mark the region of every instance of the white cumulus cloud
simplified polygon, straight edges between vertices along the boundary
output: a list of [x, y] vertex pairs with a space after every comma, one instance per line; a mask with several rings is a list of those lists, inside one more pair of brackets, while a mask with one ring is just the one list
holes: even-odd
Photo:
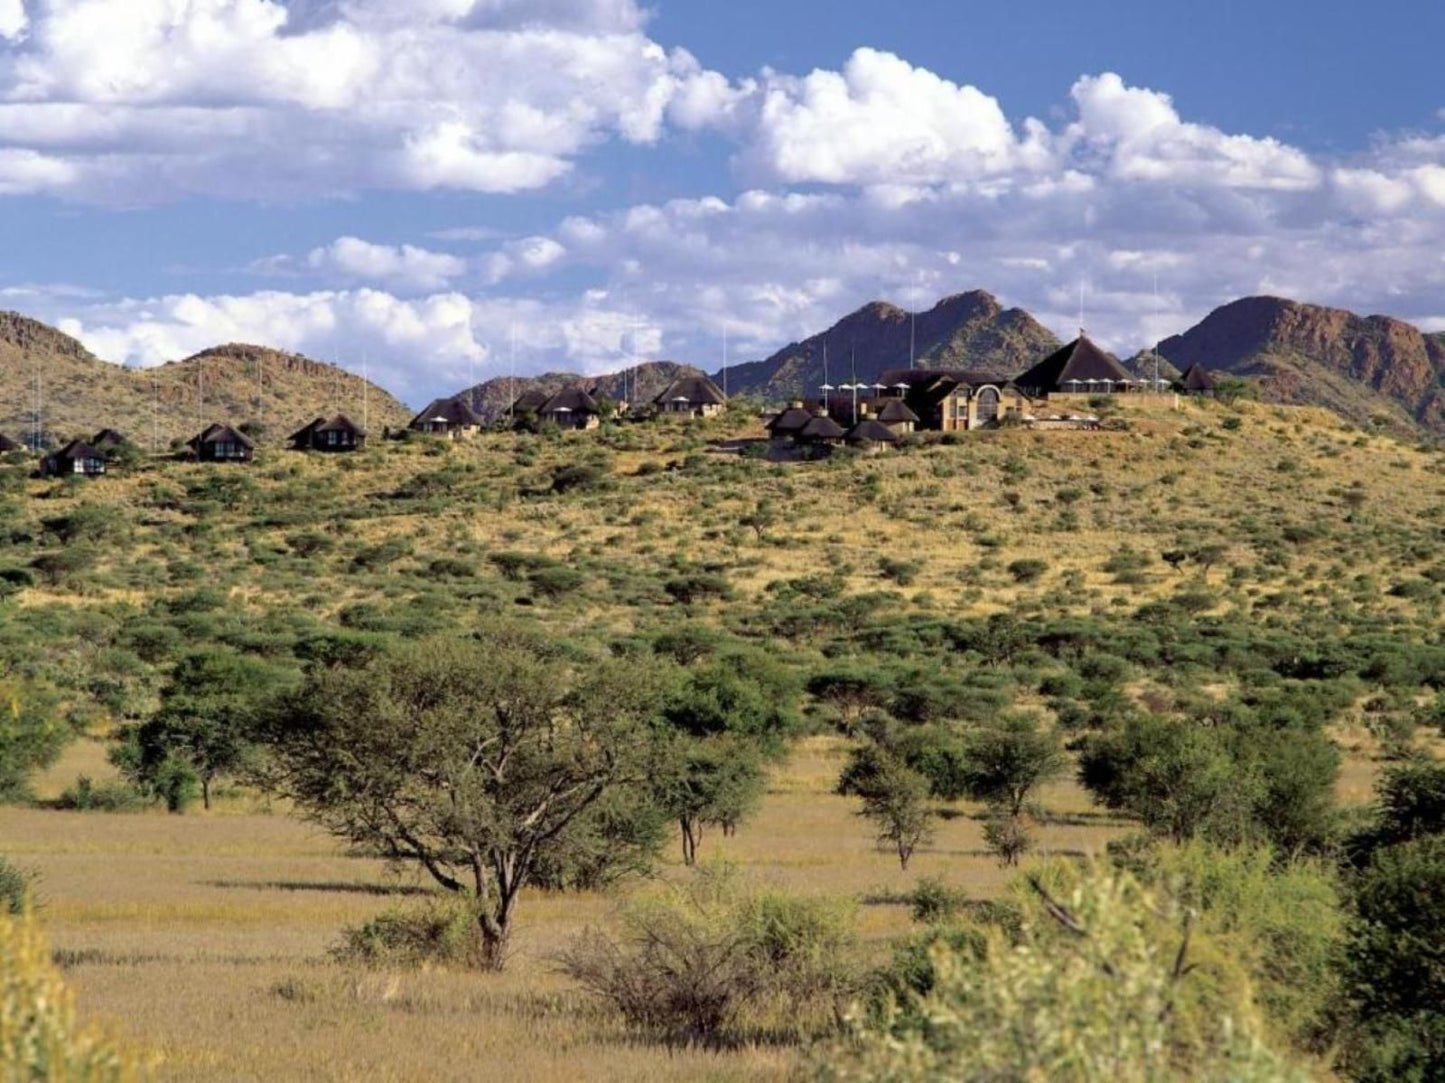
[[436, 290], [467, 271], [466, 261], [450, 254], [434, 252], [414, 245], [395, 246], [375, 244], [350, 236], [338, 239], [330, 245], [314, 249], [306, 256], [306, 266], [316, 272], [372, 282], [395, 282], [420, 290]]
[[863, 47], [855, 52], [841, 71], [818, 70], [800, 79], [768, 72], [756, 91], [756, 122], [742, 160], [753, 177], [788, 182], [816, 181], [838, 184], [963, 180], [1046, 164], [1047, 153], [1035, 139], [1041, 129], [1031, 123], [1023, 139], [1014, 130], [998, 101], [973, 86], [956, 84], [889, 53]]
[[645, 144], [659, 139], [672, 97], [703, 74], [690, 54], [665, 51], [643, 33], [644, 15], [632, 0], [313, 0], [287, 5], [271, 0], [35, 0], [28, 19], [13, 0], [0, 0], [0, 143], [66, 162], [68, 174], [52, 174], [40, 189], [96, 202], [153, 202], [193, 194], [243, 198], [324, 198], [364, 189], [450, 189], [503, 194], [542, 187], [569, 173], [577, 156], [612, 137]]
[[21, 36], [28, 27], [28, 19], [24, 5], [24, 0], [0, 0], [0, 38], [13, 40]]
[[1065, 142], [1075, 142], [1085, 155], [1102, 155], [1101, 168], [1122, 180], [1249, 189], [1305, 190], [1320, 186], [1322, 174], [1306, 153], [1272, 139], [1227, 134], [1213, 127], [1183, 121], [1167, 94], [1128, 85], [1115, 73], [1078, 79], [1070, 93], [1079, 110], [1079, 120], [1064, 133]]

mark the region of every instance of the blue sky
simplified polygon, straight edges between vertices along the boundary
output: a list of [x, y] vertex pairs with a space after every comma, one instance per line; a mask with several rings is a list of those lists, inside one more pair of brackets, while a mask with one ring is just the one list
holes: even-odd
[[1445, 330], [1445, 83], [1438, 78], [1445, 5], [1420, 0], [1215, 2], [1028, 3], [699, 0], [206, 0], [0, 0], [0, 303], [61, 325], [110, 361], [152, 365], [224, 340], [252, 340], [361, 366], [414, 402], [508, 368], [514, 328], [520, 369], [606, 370], [641, 354], [716, 366], [726, 334], [736, 359], [762, 356], [878, 296], [917, 308], [964, 289], [986, 288], [1070, 334], [1083, 286], [1090, 332], [1125, 353], [1186, 327], [1223, 301], [1259, 291], [1394, 315]]

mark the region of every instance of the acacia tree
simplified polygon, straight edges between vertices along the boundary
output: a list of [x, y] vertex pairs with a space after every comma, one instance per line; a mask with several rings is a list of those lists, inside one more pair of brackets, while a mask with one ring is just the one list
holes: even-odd
[[873, 771], [859, 791], [863, 799], [862, 814], [873, 823], [877, 830], [877, 840], [880, 847], [891, 847], [899, 858], [901, 869], [905, 871], [916, 848], [931, 839], [933, 827], [933, 813], [927, 804], [929, 785], [926, 779], [890, 751], [880, 748]]
[[195, 785], [177, 787], [178, 771], [199, 781], [204, 808], [210, 809], [212, 785], [218, 776], [237, 773], [245, 767], [252, 753], [252, 730], [256, 711], [264, 698], [294, 679], [295, 673], [224, 647], [206, 647], [182, 656], [162, 694], [160, 710], [145, 724], [123, 731], [122, 743], [112, 758], [132, 780], [164, 797], [172, 811], [181, 811], [186, 801], [181, 792]]
[[814, 675], [807, 683], [807, 691], [816, 699], [833, 707], [838, 713], [844, 732], [850, 736], [855, 733], [861, 717], [867, 710], [883, 708], [889, 701], [892, 691], [887, 675], [862, 665], [854, 659], [845, 664]]
[[1030, 795], [1036, 788], [1061, 774], [1067, 762], [1057, 731], [1042, 729], [1033, 715], [1021, 713], [1004, 714], [995, 722], [970, 732], [965, 739], [963, 781], [965, 792], [972, 798], [997, 806], [1013, 820], [1018, 820]]
[[1079, 780], [1104, 806], [1138, 816], [1149, 829], [1180, 842], [1201, 833], [1220, 840], [1234, 840], [1246, 834], [1251, 811], [1260, 800], [1261, 783], [1256, 772], [1244, 769], [1230, 754], [1222, 730], [1140, 712], [1129, 716], [1119, 728], [1090, 736], [1080, 754]]
[[502, 970], [519, 895], [545, 864], [575, 848], [574, 833], [586, 829], [586, 814], [602, 801], [647, 786], [656, 767], [654, 726], [661, 700], [650, 680], [618, 664], [601, 663], [580, 677], [547, 642], [505, 626], [484, 631], [478, 640], [431, 639], [377, 657], [361, 669], [316, 670], [299, 690], [283, 698], [263, 729], [270, 756], [264, 777], [271, 787], [337, 836], [389, 859], [418, 864], [444, 889], [475, 900], [483, 966]]
[[694, 866], [705, 826], [718, 825], [728, 834], [758, 806], [764, 786], [762, 758], [757, 749], [747, 742], [722, 738], [695, 739], [683, 737], [679, 739], [667, 768], [663, 770], [657, 788], [658, 801], [678, 823], [681, 834], [684, 865]]

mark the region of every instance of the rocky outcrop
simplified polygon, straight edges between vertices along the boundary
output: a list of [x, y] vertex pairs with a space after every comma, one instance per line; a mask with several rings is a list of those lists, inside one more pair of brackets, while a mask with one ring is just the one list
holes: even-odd
[[1357, 422], [1385, 419], [1399, 423], [1416, 423], [1436, 431], [1445, 431], [1439, 385], [1445, 370], [1445, 340], [1439, 335], [1426, 335], [1408, 323], [1385, 316], [1359, 316], [1351, 312], [1272, 297], [1250, 297], [1222, 306], [1189, 331], [1162, 341], [1156, 349], [1182, 371], [1197, 362], [1212, 370], [1256, 378], [1265, 397], [1273, 401], [1326, 406]]

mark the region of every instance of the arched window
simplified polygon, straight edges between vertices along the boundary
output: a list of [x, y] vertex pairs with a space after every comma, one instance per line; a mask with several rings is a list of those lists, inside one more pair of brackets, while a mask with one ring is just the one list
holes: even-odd
[[999, 419], [1001, 397], [998, 390], [992, 387], [984, 387], [978, 391], [976, 416], [978, 424], [983, 425], [991, 424]]

